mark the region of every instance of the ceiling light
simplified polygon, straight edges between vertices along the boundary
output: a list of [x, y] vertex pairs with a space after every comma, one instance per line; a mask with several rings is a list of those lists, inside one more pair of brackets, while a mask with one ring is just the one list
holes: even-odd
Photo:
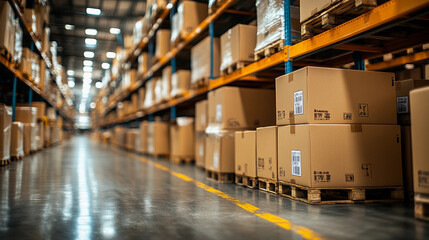
[[90, 60], [84, 60], [83, 63], [84, 66], [92, 66], [93, 64], [94, 63]]
[[107, 58], [111, 58], [112, 59], [116, 57], [116, 53], [114, 52], [107, 52], [106, 55]]
[[99, 89], [102, 88], [103, 85], [102, 82], [96, 82], [95, 87]]
[[88, 35], [94, 36], [97, 35], [97, 30], [95, 29], [85, 29], [85, 34]]
[[74, 76], [74, 71], [72, 70], [68, 70], [67, 73], [68, 76]]
[[93, 68], [89, 66], [85, 66], [84, 68], [83, 66], [83, 71], [86, 72], [92, 72]]
[[93, 46], [97, 44], [97, 40], [93, 38], [86, 38], [85, 40], [85, 44], [88, 45]]
[[94, 109], [96, 107], [96, 103], [95, 102], [91, 102], [90, 104], [90, 108]]
[[95, 54], [93, 53], [95, 52], [85, 51], [84, 53], [84, 57], [89, 58], [93, 58]]
[[85, 72], [83, 75], [84, 78], [86, 79], [87, 78], [91, 79], [92, 77], [92, 73], [89, 72]]
[[73, 30], [74, 29], [74, 25], [68, 24], [66, 24], [65, 27], [66, 30]]
[[73, 81], [68, 81], [68, 85], [70, 88], [74, 88], [75, 84], [75, 82]]
[[101, 10], [96, 8], [86, 8], [86, 13], [92, 15], [99, 15], [101, 14]]
[[121, 30], [118, 28], [110, 28], [110, 33], [113, 34], [120, 34]]
[[102, 68], [106, 70], [110, 68], [110, 64], [108, 63], [102, 63]]

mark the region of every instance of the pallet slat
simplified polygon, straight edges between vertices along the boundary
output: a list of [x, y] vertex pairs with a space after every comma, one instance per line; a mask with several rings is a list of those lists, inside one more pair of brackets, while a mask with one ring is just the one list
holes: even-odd
[[235, 182], [238, 186], [239, 185], [254, 189], [258, 189], [259, 188], [258, 179], [255, 177], [250, 177], [242, 175], [235, 174]]

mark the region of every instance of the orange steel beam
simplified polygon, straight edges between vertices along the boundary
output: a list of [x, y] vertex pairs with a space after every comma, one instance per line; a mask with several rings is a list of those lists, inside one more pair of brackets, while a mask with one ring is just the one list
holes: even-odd
[[374, 70], [378, 70], [387, 69], [393, 67], [404, 65], [409, 63], [413, 63], [429, 59], [429, 50], [425, 50], [427, 51], [424, 51], [409, 55], [399, 57], [388, 61], [376, 63], [374, 64], [370, 64], [366, 66], [366, 70], [372, 71]]

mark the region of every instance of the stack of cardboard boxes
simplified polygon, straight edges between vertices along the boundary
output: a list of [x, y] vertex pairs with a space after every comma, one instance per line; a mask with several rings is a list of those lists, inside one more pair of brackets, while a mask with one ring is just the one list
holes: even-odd
[[12, 109], [3, 104], [0, 104], [0, 130], [1, 128], [0, 135], [0, 159], [3, 163], [4, 160], [9, 160], [10, 158], [10, 147], [11, 131], [12, 113]]
[[178, 163], [184, 162], [189, 163], [194, 161], [194, 133], [195, 135], [194, 126], [194, 118], [188, 117], [177, 117], [175, 123], [170, 125], [170, 140], [171, 152], [170, 157], [171, 161]]
[[205, 169], [205, 150], [206, 152], [205, 144], [205, 140], [206, 136], [205, 131], [208, 124], [208, 102], [207, 100], [203, 100], [201, 101], [196, 103], [195, 108], [195, 145], [194, 150], [195, 148], [195, 154], [194, 152], [195, 158], [196, 166], [200, 168]]
[[172, 46], [176, 46], [195, 28], [207, 17], [207, 4], [194, 1], [184, 0], [179, 4], [177, 9], [177, 13], [173, 16], [171, 24], [171, 40]]

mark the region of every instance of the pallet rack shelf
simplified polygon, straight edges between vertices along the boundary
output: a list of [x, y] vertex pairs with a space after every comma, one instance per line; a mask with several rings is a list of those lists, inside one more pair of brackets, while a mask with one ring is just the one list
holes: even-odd
[[[190, 90], [181, 98], [173, 99], [166, 103], [160, 104], [147, 109], [140, 109], [137, 115], [131, 114], [121, 119], [99, 125], [99, 127], [105, 127], [130, 121], [174, 107], [206, 93], [211, 90], [239, 81], [244, 80], [249, 76], [279, 65], [285, 63], [286, 73], [291, 71], [292, 61], [295, 66], [307, 66], [305, 65], [338, 67], [357, 60], [362, 61], [366, 58], [381, 56], [386, 53], [415, 46], [427, 42], [429, 35], [427, 30], [414, 32], [412, 36], [405, 39], [392, 39], [388, 36], [383, 39], [389, 39], [388, 43], [383, 42], [382, 46], [372, 46], [359, 42], [369, 36], [375, 38], [374, 34], [382, 34], [385, 30], [411, 20], [429, 20], [425, 16], [429, 14], [429, 0], [390, 0], [366, 13], [315, 36], [295, 44], [287, 44], [284, 50], [219, 78], [210, 80], [209, 87], [197, 90]], [[189, 43], [194, 39], [228, 9], [235, 1], [231, 0], [225, 2], [215, 13], [209, 16], [185, 38], [185, 42], [177, 47], [172, 49], [156, 64], [150, 70], [132, 89], [134, 90], [142, 86], [145, 81], [172, 59]], [[330, 51], [342, 51], [338, 56], [325, 60], [314, 61], [313, 56], [320, 54], [330, 53]], [[118, 102], [128, 97], [131, 92], [127, 92], [111, 103], [106, 109], [105, 114], [113, 110]], [[412, 61], [418, 59], [427, 58], [426, 52], [403, 58], [403, 62]], [[284, 0], [285, 7], [290, 5], [290, 0]], [[360, 57], [355, 59], [355, 52], [360, 53]], [[367, 70], [377, 67], [369, 65]], [[388, 68], [387, 64], [381, 68]]]

